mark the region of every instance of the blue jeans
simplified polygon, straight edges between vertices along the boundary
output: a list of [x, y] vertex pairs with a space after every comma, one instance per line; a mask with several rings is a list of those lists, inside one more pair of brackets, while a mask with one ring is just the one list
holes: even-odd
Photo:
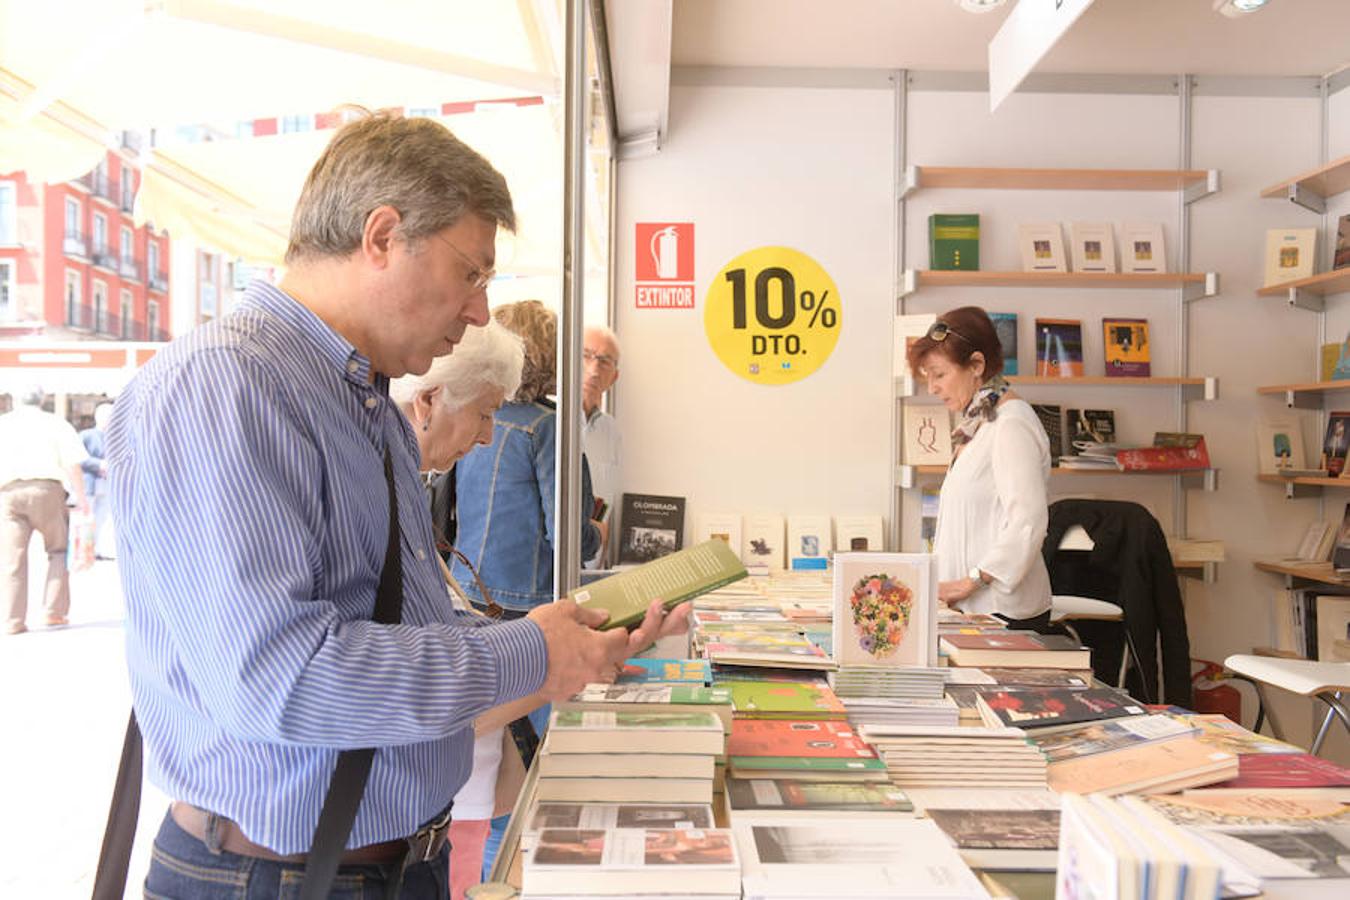
[[[153, 847], [150, 869], [145, 882], [144, 897], [150, 900], [281, 900], [298, 897], [304, 870], [304, 864], [278, 862], [224, 852], [212, 852], [204, 842], [188, 834], [166, 815]], [[338, 900], [383, 900], [394, 866], [363, 865], [340, 867], [328, 897]], [[398, 896], [404, 900], [445, 900], [448, 893], [448, 845], [433, 861], [409, 864], [404, 871], [402, 888]]]

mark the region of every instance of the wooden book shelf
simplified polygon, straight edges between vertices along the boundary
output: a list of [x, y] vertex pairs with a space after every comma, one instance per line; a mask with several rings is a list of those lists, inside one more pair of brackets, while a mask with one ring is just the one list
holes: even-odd
[[1272, 474], [1261, 474], [1257, 476], [1260, 481], [1274, 484], [1295, 485], [1313, 487], [1350, 488], [1350, 477], [1341, 478], [1321, 477], [1288, 477]]
[[950, 287], [959, 286], [984, 287], [1092, 288], [1176, 288], [1190, 284], [1205, 284], [1207, 277], [1206, 273], [1112, 273], [1088, 272], [1008, 272], [973, 270], [918, 270], [917, 275], [917, 287]]
[[1095, 169], [955, 167], [915, 166], [915, 186], [919, 188], [958, 188], [1026, 190], [1094, 190], [1148, 191], [1175, 191], [1205, 184], [1210, 176], [1208, 170]]
[[[1025, 386], [1057, 386], [1072, 387], [1076, 386], [1091, 387], [1099, 386], [1120, 387], [1159, 387], [1202, 386], [1206, 385], [1206, 379], [1202, 377], [1138, 376], [1122, 376], [1118, 377], [1098, 376], [1060, 377], [1025, 375], [1013, 375], [1006, 378], [1011, 384]], [[1346, 388], [1350, 388], [1350, 381], [1341, 382]]]
[[1350, 379], [1343, 380], [1276, 385], [1258, 387], [1257, 392], [1261, 394], [1317, 393], [1330, 393], [1340, 391], [1350, 391]]
[[1350, 155], [1339, 159], [1286, 180], [1262, 190], [1260, 196], [1264, 198], [1276, 198], [1286, 196], [1290, 187], [1297, 187], [1310, 192], [1324, 199], [1350, 189]]
[[1329, 585], [1343, 585], [1350, 584], [1350, 578], [1344, 578], [1336, 574], [1331, 562], [1312, 563], [1287, 560], [1256, 560], [1253, 564], [1256, 569], [1273, 574], [1283, 575], [1297, 580]]
[[1294, 289], [1314, 295], [1323, 296], [1350, 291], [1350, 267], [1318, 274], [1305, 278], [1259, 288], [1257, 294], [1261, 296], [1287, 296], [1290, 290]]

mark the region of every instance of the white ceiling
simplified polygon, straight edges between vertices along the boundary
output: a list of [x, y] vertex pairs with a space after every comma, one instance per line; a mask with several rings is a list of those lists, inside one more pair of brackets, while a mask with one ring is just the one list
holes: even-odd
[[[1015, 2], [986, 14], [964, 12], [953, 0], [674, 0], [674, 65], [899, 68], [940, 71], [987, 71], [987, 46]], [[1272, 0], [1265, 10], [1233, 20], [1213, 11], [1213, 0], [1097, 0], [1037, 67], [1037, 72], [1161, 74], [1287, 75], [1314, 76], [1328, 74], [1350, 63], [1350, 0]]]

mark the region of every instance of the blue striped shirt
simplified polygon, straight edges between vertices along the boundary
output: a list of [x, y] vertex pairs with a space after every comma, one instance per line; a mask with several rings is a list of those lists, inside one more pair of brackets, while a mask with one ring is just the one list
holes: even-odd
[[[536, 691], [545, 679], [546, 651], [541, 630], [528, 619], [474, 628], [481, 618], [453, 612], [437, 562], [414, 436], [367, 359], [305, 307], [274, 287], [254, 283], [236, 311], [173, 342], [144, 368], [118, 400], [108, 435], [108, 459], [126, 610], [127, 654], [134, 705], [144, 734], [148, 775], [166, 794], [235, 820], [249, 838], [282, 854], [307, 851], [340, 748], [379, 747], [349, 844], [354, 847], [408, 835], [445, 807], [469, 774], [473, 742], [471, 720], [486, 709]], [[394, 458], [403, 564], [402, 625], [369, 622], [388, 540], [388, 496], [382, 461], [386, 445]]]

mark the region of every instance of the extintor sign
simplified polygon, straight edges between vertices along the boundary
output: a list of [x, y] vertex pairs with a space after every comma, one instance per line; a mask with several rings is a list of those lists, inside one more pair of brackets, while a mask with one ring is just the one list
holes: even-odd
[[694, 223], [656, 223], [636, 223], [635, 248], [635, 273], [636, 307], [642, 309], [656, 309], [669, 308], [694, 309]]

